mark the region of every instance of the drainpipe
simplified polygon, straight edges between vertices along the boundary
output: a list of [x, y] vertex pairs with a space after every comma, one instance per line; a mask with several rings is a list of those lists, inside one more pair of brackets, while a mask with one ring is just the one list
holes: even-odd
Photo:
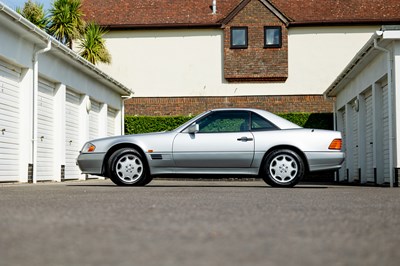
[[378, 45], [377, 40], [378, 37], [382, 36], [383, 32], [384, 31], [377, 31], [374, 40], [374, 48], [380, 51], [387, 53], [387, 57], [388, 81], [388, 112], [389, 118], [388, 116], [389, 124], [389, 152], [390, 156], [389, 156], [390, 178], [390, 187], [394, 187], [394, 170], [393, 147], [393, 129], [392, 131], [393, 123], [392, 98], [392, 60], [391, 56], [390, 51]]
[[134, 93], [133, 92], [128, 96], [121, 96], [122, 100], [121, 109], [121, 135], [125, 135], [125, 128], [124, 124], [125, 120], [125, 101], [129, 100], [129, 99], [133, 98]]
[[38, 119], [38, 65], [38, 58], [40, 54], [50, 51], [51, 47], [51, 40], [48, 40], [47, 47], [44, 48], [35, 52], [33, 56], [33, 113], [32, 142], [32, 156], [33, 172], [32, 176], [33, 180], [33, 183], [37, 183], [37, 141]]

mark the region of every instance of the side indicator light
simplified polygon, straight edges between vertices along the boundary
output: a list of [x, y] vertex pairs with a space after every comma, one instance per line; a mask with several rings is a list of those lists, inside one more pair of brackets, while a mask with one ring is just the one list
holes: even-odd
[[93, 152], [94, 151], [96, 147], [94, 145], [90, 145], [87, 151], [89, 152]]
[[341, 150], [342, 146], [342, 139], [334, 139], [329, 146], [329, 149], [332, 150]]

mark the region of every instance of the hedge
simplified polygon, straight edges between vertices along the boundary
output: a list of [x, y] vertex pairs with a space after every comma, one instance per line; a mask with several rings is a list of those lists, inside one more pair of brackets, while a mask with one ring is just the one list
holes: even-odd
[[[125, 134], [134, 134], [154, 132], [167, 131], [172, 130], [178, 127], [178, 126], [194, 117], [192, 116], [125, 116]], [[325, 129], [333, 129], [333, 113], [286, 113], [284, 114], [277, 114], [280, 116], [296, 124], [306, 128]]]

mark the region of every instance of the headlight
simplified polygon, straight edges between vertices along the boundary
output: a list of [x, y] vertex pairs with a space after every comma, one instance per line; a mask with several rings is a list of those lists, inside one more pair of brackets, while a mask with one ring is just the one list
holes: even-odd
[[94, 152], [96, 148], [96, 146], [91, 143], [86, 143], [83, 148], [82, 151], [83, 152], [85, 153], [90, 152]]

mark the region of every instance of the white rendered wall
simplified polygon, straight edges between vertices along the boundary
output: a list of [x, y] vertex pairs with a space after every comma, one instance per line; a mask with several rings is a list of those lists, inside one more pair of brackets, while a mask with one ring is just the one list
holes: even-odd
[[112, 56], [112, 64], [98, 66], [104, 71], [135, 91], [135, 97], [186, 96], [229, 96], [252, 95], [285, 95], [322, 94], [340, 72], [379, 27], [317, 27], [289, 28], [289, 77], [285, 83], [228, 83], [223, 77], [223, 31], [219, 29], [152, 30], [120, 31], [109, 32], [106, 36], [106, 44]]

